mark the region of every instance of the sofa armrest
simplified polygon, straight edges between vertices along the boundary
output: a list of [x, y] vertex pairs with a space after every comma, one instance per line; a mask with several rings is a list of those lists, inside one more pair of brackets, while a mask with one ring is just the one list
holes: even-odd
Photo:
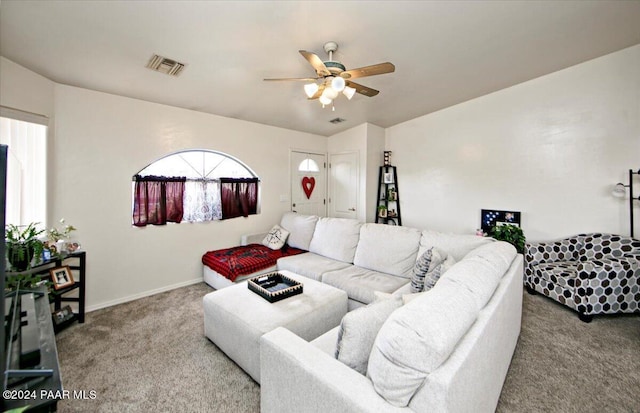
[[240, 245], [245, 246], [245, 245], [254, 244], [261, 244], [264, 239], [268, 233], [268, 231], [266, 232], [258, 233], [242, 235]]
[[260, 347], [261, 391], [261, 413], [312, 412], [323, 413], [329, 411], [352, 412], [411, 412], [410, 408], [398, 408], [391, 405], [376, 393], [370, 380], [286, 329], [281, 327], [262, 336]]

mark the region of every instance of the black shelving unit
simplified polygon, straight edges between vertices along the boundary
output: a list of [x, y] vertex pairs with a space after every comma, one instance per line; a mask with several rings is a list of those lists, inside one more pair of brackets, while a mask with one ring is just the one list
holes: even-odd
[[376, 211], [376, 223], [379, 223], [402, 226], [399, 194], [397, 172], [397, 167], [390, 165], [385, 165], [380, 167]]
[[[37, 274], [42, 280], [50, 280], [50, 270], [56, 268], [67, 266], [73, 273], [74, 284], [62, 289], [56, 290], [52, 287], [49, 291], [48, 295], [50, 304], [54, 312], [62, 309], [62, 303], [74, 302], [78, 304], [78, 311], [73, 313], [73, 316], [69, 317], [59, 324], [53, 323], [53, 326], [56, 333], [75, 322], [84, 323], [85, 319], [86, 255], [86, 251], [77, 251], [77, 252], [55, 256], [50, 259], [38, 264], [27, 270], [19, 272], [7, 272], [7, 277], [16, 274]], [[73, 293], [77, 290], [77, 294]]]

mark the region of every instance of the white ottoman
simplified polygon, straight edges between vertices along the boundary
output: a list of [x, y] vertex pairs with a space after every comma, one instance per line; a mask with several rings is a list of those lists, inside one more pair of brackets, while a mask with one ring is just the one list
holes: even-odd
[[287, 271], [279, 272], [303, 284], [303, 293], [271, 304], [266, 300], [248, 289], [246, 281], [233, 286], [209, 293], [203, 298], [205, 335], [233, 360], [256, 381], [260, 383], [260, 336], [280, 326], [284, 327], [306, 340], [310, 341], [339, 325], [343, 316], [347, 313], [348, 301], [346, 292], [333, 287]]

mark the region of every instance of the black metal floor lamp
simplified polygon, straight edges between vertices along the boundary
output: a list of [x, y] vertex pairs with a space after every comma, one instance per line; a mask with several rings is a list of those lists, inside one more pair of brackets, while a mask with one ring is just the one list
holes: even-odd
[[629, 203], [630, 225], [630, 236], [634, 238], [634, 201], [640, 200], [640, 196], [634, 199], [633, 188], [633, 175], [640, 175], [640, 168], [636, 171], [629, 169], [629, 184], [617, 183], [614, 191], [614, 195], [621, 197], [625, 196], [626, 192], [624, 188], [629, 188]]

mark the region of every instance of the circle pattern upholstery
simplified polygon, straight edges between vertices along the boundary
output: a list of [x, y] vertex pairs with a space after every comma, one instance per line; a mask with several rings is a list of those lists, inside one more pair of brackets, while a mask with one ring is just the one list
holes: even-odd
[[537, 243], [528, 243], [525, 248], [525, 268], [524, 281], [526, 286], [585, 315], [640, 312], [640, 240], [613, 234], [591, 233], [593, 234], [582, 234], [555, 242]]

